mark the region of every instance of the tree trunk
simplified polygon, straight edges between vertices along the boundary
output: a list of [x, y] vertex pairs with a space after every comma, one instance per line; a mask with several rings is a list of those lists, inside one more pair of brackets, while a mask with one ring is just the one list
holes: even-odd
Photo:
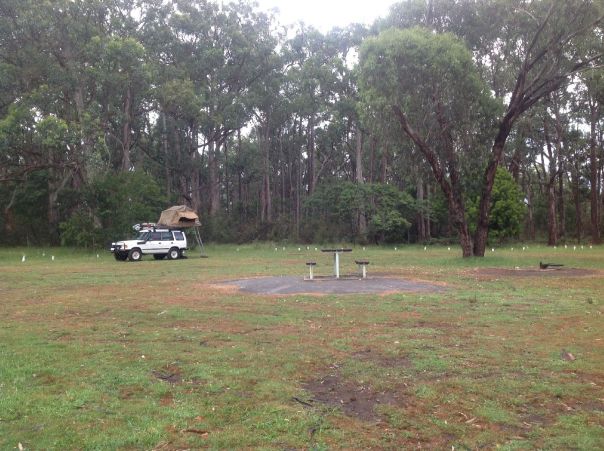
[[472, 238], [469, 232], [468, 226], [465, 217], [465, 211], [461, 205], [454, 204], [450, 206], [450, 215], [453, 219], [453, 224], [458, 231], [459, 235], [460, 243], [462, 249], [462, 253], [463, 257], [470, 257], [473, 255], [473, 251]]
[[565, 240], [566, 236], [566, 217], [564, 195], [564, 179], [562, 169], [562, 162], [560, 162], [560, 168], [558, 178], [558, 188], [557, 197], [558, 203], [557, 207], [558, 211], [558, 235], [560, 239]]
[[7, 234], [12, 234], [16, 229], [16, 224], [14, 212], [13, 208], [15, 204], [16, 199], [19, 188], [19, 184], [13, 187], [13, 188], [10, 200], [4, 208], [4, 217], [5, 221], [4, 225], [4, 229]]
[[547, 158], [549, 168], [546, 187], [548, 206], [547, 222], [548, 226], [548, 245], [553, 246], [557, 245], [558, 233], [556, 209], [556, 189], [557, 167], [557, 161], [560, 157], [560, 144], [558, 139], [556, 146], [557, 152], [554, 153], [549, 132], [548, 120], [547, 117], [544, 121], [544, 137], [547, 151], [547, 155], [542, 154], [542, 160], [544, 165]]
[[170, 164], [167, 163], [171, 160], [168, 155], [168, 134], [167, 130], [166, 115], [162, 110], [161, 114], [162, 126], [162, 147], [164, 158], [164, 166], [166, 181], [166, 193], [168, 198], [171, 198], [172, 194], [172, 173], [170, 169]]
[[[362, 132], [358, 124], [356, 126], [356, 167], [355, 171], [356, 175], [356, 182], [359, 186], [364, 184], [362, 155], [363, 145]], [[366, 212], [363, 204], [358, 212], [358, 232], [359, 236], [362, 241], [366, 240], [367, 232]]]
[[370, 150], [369, 155], [369, 168], [368, 166], [369, 173], [367, 178], [370, 184], [374, 183], [375, 179], [375, 160], [376, 142], [376, 138], [373, 136], [371, 136], [369, 146]]
[[198, 151], [199, 148], [198, 143], [198, 130], [195, 123], [190, 124], [191, 134], [188, 144], [187, 153], [189, 160], [189, 167], [188, 171], [189, 175], [191, 208], [200, 214], [202, 205], [201, 173], [200, 172], [201, 162], [200, 164], [201, 157]]
[[209, 211], [211, 216], [216, 215], [220, 209], [220, 196], [219, 183], [220, 185], [218, 170], [218, 151], [216, 143], [212, 141], [208, 146], [208, 164], [209, 186], [210, 207]]
[[[301, 203], [302, 181], [302, 163], [303, 159], [302, 154], [302, 149], [300, 148], [296, 153], [296, 163], [295, 165], [297, 170], [296, 172], [295, 195], [295, 239], [299, 241], [300, 235], [301, 213]], [[303, 134], [302, 132], [303, 126], [301, 117], [298, 126], [298, 137], [301, 138]]]
[[418, 235], [418, 242], [426, 242], [426, 232], [424, 210], [423, 206], [424, 200], [424, 190], [423, 181], [420, 176], [417, 180], [417, 193], [416, 197], [419, 205], [420, 206], [416, 221], [417, 225]]
[[267, 118], [267, 122], [264, 127], [257, 127], [257, 133], [261, 147], [262, 161], [262, 182], [260, 200], [260, 218], [261, 222], [272, 223], [272, 197], [270, 181], [270, 134]]
[[132, 112], [132, 94], [131, 87], [128, 85], [125, 95], [123, 109], [123, 119], [124, 121], [122, 129], [122, 151], [120, 168], [122, 172], [129, 172], [131, 168], [130, 147], [131, 149], [131, 134]]
[[548, 246], [555, 246], [557, 243], [558, 231], [557, 227], [556, 208], [556, 201], [555, 184], [552, 180], [548, 185], [548, 220], [547, 218], [548, 225]]
[[384, 184], [387, 182], [388, 164], [388, 152], [386, 147], [385, 146], [382, 148], [381, 159], [381, 164], [380, 183]]
[[[240, 213], [239, 219], [243, 221], [243, 204], [242, 199], [243, 195], [242, 190], [242, 173], [239, 168], [237, 171], [237, 182], [236, 199], [233, 200], [235, 204], [239, 205], [239, 215]], [[237, 133], [237, 146], [236, 150], [237, 154], [237, 161], [239, 161], [239, 157], [241, 154], [241, 129], [239, 129]]]
[[574, 208], [575, 210], [575, 219], [576, 237], [577, 243], [581, 243], [582, 239], [582, 218], [580, 196], [580, 187], [579, 185], [580, 181], [579, 170], [577, 163], [575, 163], [572, 173], [571, 178]]
[[58, 206], [58, 197], [61, 192], [73, 178], [70, 173], [62, 170], [60, 171], [50, 168], [48, 172], [48, 188], [47, 209], [48, 227], [49, 237], [52, 244], [59, 244], [59, 226], [60, 218]]
[[535, 227], [534, 214], [533, 195], [533, 191], [530, 176], [527, 181], [526, 188], [526, 194], [528, 203], [527, 208], [527, 222], [528, 236], [529, 240], [534, 241], [535, 239]]
[[474, 255], [483, 257], [485, 253], [488, 238], [489, 218], [490, 214], [492, 190], [497, 169], [502, 157], [505, 143], [510, 132], [512, 124], [514, 119], [512, 114], [508, 113], [504, 118], [500, 124], [498, 133], [494, 141], [489, 161], [483, 175], [481, 194], [479, 204], [477, 224], [476, 231], [474, 237]]
[[[402, 110], [396, 106], [393, 106], [393, 110], [399, 121], [404, 131], [415, 144], [431, 166], [434, 177], [439, 184], [448, 202], [450, 221], [457, 231], [459, 236], [463, 257], [471, 257], [473, 249], [472, 242], [465, 215], [465, 211], [459, 177], [453, 153], [453, 144], [449, 135], [445, 144], [445, 151], [448, 157], [448, 170], [451, 182], [446, 179], [445, 173], [439, 162], [437, 154], [434, 150], [411, 126]], [[441, 124], [441, 130], [447, 130], [446, 124]]]
[[557, 98], [553, 96], [554, 100], [553, 105], [555, 109], [554, 120], [556, 135], [556, 152], [555, 159], [557, 159], [558, 167], [554, 167], [553, 170], [557, 171], [558, 182], [557, 199], [558, 223], [557, 227], [558, 239], [564, 240], [566, 235], [566, 216], [564, 198], [564, 162], [565, 140], [565, 133], [563, 124], [560, 115], [560, 109]]
[[308, 172], [307, 176], [308, 188], [308, 195], [313, 195], [315, 188], [316, 162], [314, 121], [314, 115], [310, 115], [308, 122], [307, 136], [308, 164]]
[[590, 209], [591, 229], [592, 243], [597, 244], [601, 243], [600, 230], [599, 200], [598, 177], [598, 167], [599, 165], [597, 152], [596, 129], [598, 121], [598, 106], [595, 100], [590, 100], [589, 104], [590, 110], [590, 188]]
[[522, 140], [522, 135], [518, 141], [517, 140], [512, 159], [510, 163], [509, 171], [514, 179], [516, 183], [519, 183], [520, 175], [520, 170], [522, 162], [522, 154], [524, 143]]
[[427, 213], [425, 216], [425, 237], [428, 242], [431, 238], [431, 228], [430, 207], [431, 189], [429, 184], [427, 184], [425, 193], [426, 195], [426, 199]]
[[74, 100], [75, 100], [78, 122], [82, 131], [81, 142], [75, 146], [72, 155], [75, 165], [72, 171], [73, 177], [72, 182], [73, 188], [77, 190], [83, 185], [87, 178], [86, 160], [90, 156], [92, 147], [91, 138], [92, 134], [84, 132], [85, 113], [84, 87], [78, 82], [74, 92]]
[[47, 219], [48, 217], [48, 229], [50, 241], [53, 244], [59, 244], [59, 232], [58, 228], [59, 222], [59, 215], [57, 207], [57, 203], [59, 191], [54, 184], [49, 183], [48, 202]]

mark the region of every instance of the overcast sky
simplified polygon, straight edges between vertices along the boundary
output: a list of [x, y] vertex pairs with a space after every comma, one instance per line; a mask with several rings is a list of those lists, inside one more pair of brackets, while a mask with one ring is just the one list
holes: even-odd
[[371, 24], [377, 17], [383, 17], [387, 14], [390, 5], [396, 2], [396, 0], [257, 0], [260, 10], [267, 11], [275, 7], [279, 9], [277, 16], [280, 23], [284, 25], [294, 24], [303, 21], [306, 25], [311, 25], [324, 33], [335, 27], [343, 27], [352, 23], [360, 23]]

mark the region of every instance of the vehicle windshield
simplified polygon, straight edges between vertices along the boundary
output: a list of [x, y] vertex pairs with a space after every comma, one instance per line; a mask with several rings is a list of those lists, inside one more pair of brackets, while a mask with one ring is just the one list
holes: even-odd
[[149, 232], [147, 231], [142, 231], [137, 235], [136, 240], [142, 241], [146, 241], [148, 238]]

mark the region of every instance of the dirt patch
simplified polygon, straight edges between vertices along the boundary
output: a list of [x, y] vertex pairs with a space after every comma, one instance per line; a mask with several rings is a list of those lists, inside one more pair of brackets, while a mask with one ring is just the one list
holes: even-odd
[[599, 271], [586, 269], [572, 268], [565, 268], [547, 269], [543, 270], [536, 268], [519, 268], [515, 269], [497, 268], [477, 268], [471, 271], [471, 274], [481, 279], [507, 278], [518, 277], [588, 277], [602, 274]]
[[370, 349], [365, 349], [352, 355], [353, 358], [364, 362], [374, 363], [385, 368], [407, 368], [412, 366], [412, 362], [410, 358], [406, 356], [386, 356], [377, 352], [374, 352]]
[[167, 365], [167, 366], [159, 370], [152, 371], [152, 375], [158, 379], [171, 384], [178, 384], [182, 383], [182, 377], [179, 366], [173, 365]]
[[347, 294], [413, 292], [439, 292], [446, 289], [440, 285], [395, 278], [389, 278], [369, 277], [365, 279], [351, 278], [336, 279], [332, 278], [319, 278], [311, 281], [295, 276], [278, 276], [276, 277], [265, 277], [224, 281], [221, 285], [238, 287], [241, 291], [264, 294]]
[[135, 385], [128, 385], [120, 387], [119, 392], [119, 399], [124, 400], [133, 399], [131, 398], [136, 398], [143, 395], [144, 391], [142, 387]]
[[160, 399], [160, 405], [163, 406], [168, 406], [173, 405], [174, 401], [173, 394], [169, 392], [169, 393], [164, 394]]
[[395, 391], [376, 391], [371, 386], [354, 383], [345, 379], [337, 372], [316, 380], [305, 383], [302, 387], [312, 395], [311, 403], [304, 403], [308, 405], [313, 405], [312, 402], [318, 402], [333, 407], [341, 409], [346, 415], [370, 422], [383, 421], [384, 417], [375, 410], [381, 405], [398, 405], [402, 403], [401, 394]]

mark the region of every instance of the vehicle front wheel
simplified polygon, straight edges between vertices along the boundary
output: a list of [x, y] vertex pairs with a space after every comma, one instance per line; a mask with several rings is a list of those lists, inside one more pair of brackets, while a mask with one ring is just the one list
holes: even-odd
[[170, 260], [174, 260], [179, 258], [180, 256], [180, 251], [178, 248], [174, 247], [169, 250], [168, 257]]
[[120, 252], [115, 252], [114, 254], [114, 258], [118, 261], [125, 261], [128, 257], [127, 255]]
[[140, 261], [142, 258], [142, 253], [140, 249], [136, 248], [132, 249], [131, 249], [128, 254], [128, 259], [131, 261]]

